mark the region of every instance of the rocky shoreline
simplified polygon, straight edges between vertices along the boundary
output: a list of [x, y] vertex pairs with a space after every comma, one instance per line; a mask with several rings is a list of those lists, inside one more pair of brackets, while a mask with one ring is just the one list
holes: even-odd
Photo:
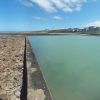
[[24, 57], [25, 41], [25, 37], [15, 36], [17, 37], [13, 36], [0, 36], [0, 100], [20, 100], [21, 90], [23, 78], [23, 65]]

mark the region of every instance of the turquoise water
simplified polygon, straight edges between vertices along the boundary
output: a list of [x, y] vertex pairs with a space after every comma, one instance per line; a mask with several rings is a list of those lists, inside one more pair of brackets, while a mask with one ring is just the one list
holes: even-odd
[[100, 100], [100, 37], [93, 36], [89, 36], [71, 35], [67, 35], [63, 36], [34, 36], [29, 38], [37, 58], [42, 71], [43, 71], [43, 73], [53, 96], [54, 100]]

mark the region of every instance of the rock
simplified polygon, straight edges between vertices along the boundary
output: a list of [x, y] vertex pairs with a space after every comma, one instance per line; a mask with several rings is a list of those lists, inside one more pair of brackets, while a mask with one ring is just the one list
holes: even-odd
[[42, 89], [32, 90], [34, 89], [29, 89], [28, 92], [28, 100], [45, 100], [45, 95], [43, 90]]
[[20, 98], [20, 91], [16, 91], [15, 94], [16, 97], [19, 98]]
[[37, 71], [37, 69], [35, 68], [31, 68], [31, 73], [33, 73]]

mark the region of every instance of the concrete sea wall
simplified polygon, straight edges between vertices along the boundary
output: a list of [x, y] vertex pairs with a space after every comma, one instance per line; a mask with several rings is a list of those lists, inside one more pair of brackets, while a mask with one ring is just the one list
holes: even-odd
[[[53, 100], [52, 97], [52, 96], [48, 87], [45, 79], [41, 70], [40, 71], [40, 67], [37, 61], [36, 57], [30, 44], [27, 38], [27, 49], [26, 53], [27, 51], [26, 55], [27, 53], [26, 57], [27, 61], [26, 59], [27, 63], [27, 68], [28, 72], [27, 70], [28, 74], [28, 100]], [[30, 99], [30, 98], [34, 98], [35, 99]]]
[[40, 69], [40, 67], [37, 61], [36, 57], [28, 40], [29, 39], [24, 36], [14, 36], [8, 35], [10, 36], [5, 35], [7, 36], [0, 36], [0, 100], [53, 100], [49, 89], [44, 78], [43, 74]]

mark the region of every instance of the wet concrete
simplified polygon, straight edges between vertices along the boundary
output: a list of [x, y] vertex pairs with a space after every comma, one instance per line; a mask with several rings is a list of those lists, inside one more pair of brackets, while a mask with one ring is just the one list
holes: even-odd
[[[28, 37], [27, 39], [27, 56], [26, 54], [27, 58], [27, 66], [28, 72], [27, 70], [28, 74], [28, 89], [33, 89], [34, 92], [38, 90], [42, 91], [40, 95], [42, 95], [39, 97], [43, 97], [45, 94], [45, 98], [44, 99], [40, 98], [38, 99], [41, 100], [53, 100], [52, 96], [48, 87], [45, 79], [44, 78], [42, 71], [41, 72], [40, 67], [38, 63], [35, 55], [30, 44], [28, 40]], [[33, 98], [32, 100], [34, 100]]]

